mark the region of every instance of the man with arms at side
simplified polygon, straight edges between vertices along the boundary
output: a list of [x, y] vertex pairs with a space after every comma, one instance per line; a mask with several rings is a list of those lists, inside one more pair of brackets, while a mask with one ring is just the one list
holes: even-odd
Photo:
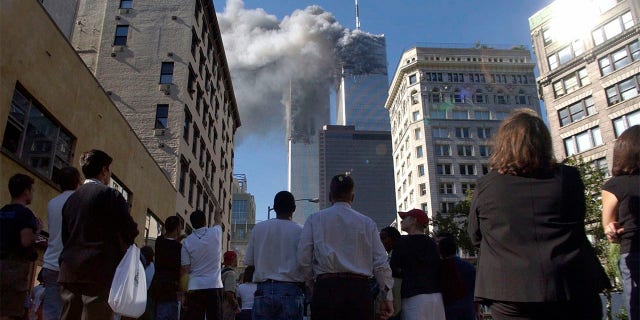
[[[444, 303], [446, 320], [477, 320], [476, 311], [477, 307], [474, 302], [473, 291], [474, 293], [476, 272], [475, 267], [470, 263], [461, 259], [457, 254], [458, 249], [456, 241], [452, 233], [442, 232], [437, 234], [438, 249], [445, 266], [448, 266], [457, 272], [464, 287], [465, 292], [464, 296], [459, 299], [449, 301], [445, 299]], [[446, 281], [451, 279], [442, 279]]]
[[120, 192], [109, 187], [111, 176], [110, 166], [113, 159], [103, 151], [94, 149], [83, 153], [80, 158], [80, 165], [86, 180], [67, 200], [62, 209], [62, 225], [61, 232], [63, 247], [59, 260], [60, 270], [58, 281], [61, 285], [61, 294], [63, 302], [62, 320], [71, 319], [111, 320], [114, 314], [107, 301], [110, 288], [117, 266], [128, 248], [134, 241], [139, 232], [135, 223], [129, 212], [129, 205]]
[[302, 320], [304, 309], [304, 291], [305, 272], [299, 264], [296, 257], [298, 244], [302, 230], [301, 226], [292, 221], [292, 216], [296, 208], [294, 196], [288, 191], [280, 191], [275, 195], [273, 206], [276, 213], [276, 219], [266, 220], [255, 225], [251, 234], [244, 261], [247, 266], [255, 266], [253, 281], [257, 283], [257, 290], [254, 298], [253, 313], [253, 320]]
[[303, 268], [312, 267], [315, 278], [311, 308], [312, 318], [327, 320], [370, 320], [374, 318], [374, 298], [371, 292], [370, 279], [374, 274], [380, 287], [380, 293], [386, 296], [380, 307], [380, 317], [386, 320], [393, 312], [391, 287], [393, 282], [385, 250], [380, 240], [378, 230], [374, 221], [351, 208], [354, 198], [354, 181], [349, 175], [335, 175], [331, 181], [329, 199], [333, 205], [310, 216], [304, 225], [298, 249], [298, 261]]
[[181, 284], [184, 291], [186, 291], [183, 307], [184, 314], [183, 319], [188, 320], [201, 320], [205, 319], [212, 320], [222, 320], [223, 286], [221, 278], [221, 270], [222, 230], [221, 226], [222, 214], [221, 210], [217, 209], [214, 214], [214, 227], [206, 227], [206, 218], [203, 211], [197, 210], [191, 214], [190, 220], [194, 229], [192, 233], [183, 240], [181, 254]]
[[62, 209], [67, 200], [79, 186], [81, 181], [80, 171], [73, 167], [65, 167], [60, 170], [60, 185], [62, 193], [49, 201], [47, 208], [47, 215], [49, 236], [47, 249], [44, 253], [42, 275], [45, 289], [42, 310], [43, 319], [46, 320], [60, 319], [62, 308], [62, 299], [60, 293], [60, 286], [58, 279], [60, 269], [58, 260], [63, 248], [61, 235], [62, 215]]
[[181, 224], [178, 216], [170, 216], [165, 221], [165, 233], [156, 240], [155, 247], [155, 273], [149, 291], [149, 296], [155, 305], [152, 311], [152, 318], [158, 320], [171, 320], [178, 319], [178, 298], [181, 262], [181, 250], [182, 246], [178, 240], [181, 229]]
[[16, 174], [10, 178], [8, 186], [12, 201], [0, 209], [0, 319], [22, 319], [25, 314], [24, 304], [30, 287], [29, 279], [32, 263], [38, 257], [33, 246], [35, 239], [35, 233], [38, 229], [37, 220], [31, 210], [27, 208], [33, 198], [33, 187], [34, 179], [24, 174]]
[[233, 251], [228, 251], [223, 254], [223, 267], [221, 273], [221, 277], [223, 284], [224, 291], [223, 312], [223, 320], [235, 320], [236, 314], [240, 312], [239, 305], [236, 297], [237, 281], [237, 274], [235, 270], [237, 266], [237, 254]]

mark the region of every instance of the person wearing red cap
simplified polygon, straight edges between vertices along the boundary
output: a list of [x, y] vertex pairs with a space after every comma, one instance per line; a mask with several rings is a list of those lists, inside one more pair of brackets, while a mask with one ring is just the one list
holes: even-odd
[[237, 274], [235, 270], [237, 266], [237, 254], [233, 251], [226, 251], [223, 256], [223, 268], [221, 274], [224, 290], [223, 313], [223, 320], [231, 320], [235, 319], [235, 315], [240, 311], [236, 296], [237, 282]]
[[402, 305], [402, 311], [401, 316], [403, 320], [445, 320], [444, 305], [438, 282], [439, 276], [440, 257], [434, 240], [424, 233], [430, 219], [423, 210], [416, 209], [405, 212], [399, 212], [401, 219], [401, 230], [407, 232], [394, 246], [394, 252], [391, 258], [390, 265], [394, 275], [402, 279], [401, 291]]

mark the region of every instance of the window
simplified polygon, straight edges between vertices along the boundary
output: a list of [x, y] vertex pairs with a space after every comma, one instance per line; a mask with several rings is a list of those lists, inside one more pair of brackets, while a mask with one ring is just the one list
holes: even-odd
[[460, 156], [473, 156], [473, 147], [470, 145], [457, 145], [457, 155]]
[[161, 69], [160, 85], [161, 84], [171, 84], [173, 79], [174, 62], [162, 62]]
[[419, 188], [420, 196], [425, 196], [427, 193], [426, 185], [425, 183], [421, 183], [420, 185], [419, 183]]
[[496, 111], [495, 114], [496, 120], [503, 120], [509, 116], [509, 112], [501, 111]]
[[636, 61], [640, 59], [640, 40], [637, 40], [619, 50], [612, 53], [598, 60], [602, 76], [606, 76], [615, 70], [617, 70], [629, 64], [633, 61]]
[[475, 116], [475, 119], [478, 120], [490, 120], [490, 112], [488, 111], [476, 111], [474, 112]]
[[447, 138], [449, 137], [449, 133], [448, 128], [438, 127], [434, 127], [432, 130], [433, 139], [434, 138]]
[[116, 25], [116, 30], [114, 42], [113, 44], [116, 45], [122, 46], [126, 46], [129, 26], [127, 25], [118, 25], [117, 27]]
[[454, 93], [453, 97], [453, 101], [456, 103], [464, 103], [465, 101], [465, 96], [459, 93]]
[[441, 213], [446, 213], [450, 212], [454, 209], [455, 205], [455, 203], [453, 202], [441, 202]]
[[442, 144], [436, 144], [434, 147], [434, 151], [436, 156], [451, 156], [451, 150], [450, 145]]
[[491, 128], [477, 128], [477, 137], [481, 139], [487, 139], [491, 137]]
[[59, 183], [60, 168], [71, 165], [73, 158], [73, 147], [75, 139], [67, 130], [57, 124], [56, 120], [45, 113], [45, 109], [21, 87], [16, 87], [13, 96], [9, 110], [8, 119], [4, 133], [2, 143], [3, 149], [13, 154], [21, 160], [23, 164], [55, 182]]
[[606, 88], [605, 93], [606, 91], [608, 105], [610, 106], [615, 104], [632, 98], [638, 95], [640, 91], [640, 74], [638, 74], [633, 77], [624, 80], [610, 87]]
[[564, 139], [564, 144], [567, 157], [575, 154], [580, 153], [593, 148], [599, 146], [603, 144], [599, 127], [595, 127], [590, 129], [573, 136]]
[[195, 30], [195, 28], [192, 28], [192, 32], [191, 51], [192, 55], [194, 58], [195, 59], [198, 46], [198, 45], [200, 41], [198, 37], [197, 33]]
[[451, 183], [440, 183], [439, 190], [440, 193], [443, 194], [453, 194], [454, 192], [453, 184]]
[[189, 178], [189, 179], [188, 200], [187, 198], [189, 205], [193, 205], [193, 197], [195, 184], [196, 178], [195, 174], [192, 172], [191, 171]]
[[515, 103], [518, 105], [525, 105], [527, 104], [526, 100], [526, 96], [524, 95], [516, 95], [515, 98]]
[[195, 157], [197, 154], [197, 144], [198, 140], [200, 137], [200, 132], [195, 123], [194, 122], [193, 126], [192, 149], [192, 152]]
[[420, 119], [420, 112], [418, 111], [414, 111], [412, 114], [413, 121], [419, 121]]
[[468, 120], [469, 118], [469, 112], [467, 111], [458, 111], [454, 110], [453, 113], [453, 118], [457, 120]]
[[477, 103], [485, 103], [486, 101], [486, 99], [482, 92], [482, 90], [478, 89], [477, 89], [475, 94], [474, 97], [474, 101]]
[[457, 138], [470, 138], [469, 128], [463, 127], [456, 127], [455, 130], [455, 134]]
[[636, 125], [640, 125], [640, 109], [635, 111], [627, 114], [613, 120], [614, 129], [615, 131], [616, 137], [618, 137], [627, 129], [632, 126]]
[[436, 166], [436, 170], [437, 174], [442, 175], [452, 175], [451, 164], [437, 164]]
[[437, 82], [442, 82], [443, 80], [442, 73], [436, 72], [432, 72], [430, 73], [425, 73], [425, 79], [426, 81]]
[[156, 109], [156, 113], [155, 124], [154, 128], [158, 129], [162, 129], [167, 128], [168, 120], [168, 104], [158, 104]]
[[561, 126], [564, 126], [579, 120], [587, 116], [593, 115], [596, 111], [593, 98], [591, 96], [587, 98], [569, 106], [558, 110], [558, 114]]
[[415, 74], [413, 74], [409, 76], [409, 84], [415, 84], [417, 81], [417, 75]]
[[423, 157], [423, 148], [422, 146], [418, 146], [417, 148], [416, 146], [416, 157], [419, 158]]
[[460, 164], [459, 167], [460, 171], [460, 175], [475, 175], [475, 165], [471, 164]]
[[631, 13], [627, 11], [626, 13], [618, 17], [592, 32], [593, 39], [596, 46], [616, 36], [626, 30], [630, 29], [634, 24]]
[[475, 188], [475, 184], [473, 183], [461, 183], [461, 187], [462, 193], [466, 195], [469, 192], [474, 190]]
[[489, 168], [487, 164], [482, 164], [482, 172], [483, 174], [487, 174], [489, 172]]
[[185, 115], [183, 129], [183, 137], [188, 143], [189, 139], [189, 133], [192, 120], [192, 116], [186, 105], [184, 111]]
[[548, 57], [549, 65], [550, 69], [553, 70], [562, 65], [567, 63], [584, 52], [584, 45], [583, 40], [579, 39], [574, 41], [569, 45], [561, 49], [552, 55]]
[[488, 157], [489, 155], [489, 150], [488, 146], [484, 145], [481, 145], [478, 147], [479, 151], [479, 155], [482, 157]]
[[181, 155], [180, 168], [179, 183], [178, 187], [179, 191], [184, 196], [186, 177], [187, 175], [189, 170], [189, 166], [187, 160], [183, 157]]
[[425, 172], [424, 165], [420, 164], [422, 165], [418, 165], [418, 176], [421, 177], [425, 175]]
[[422, 210], [426, 212], [424, 213], [427, 213], [429, 208], [428, 205], [428, 203], [422, 203], [421, 206]]
[[502, 91], [498, 90], [497, 94], [494, 97], [494, 103], [499, 104], [506, 104], [508, 103], [508, 99], [506, 95], [504, 95]]
[[546, 45], [548, 45], [552, 43], [553, 42], [553, 38], [552, 29], [548, 28], [542, 31], [543, 38], [545, 46]]
[[590, 80], [586, 68], [583, 68], [579, 70], [571, 73], [560, 80], [553, 83], [553, 87], [555, 96], [557, 98], [570, 93], [586, 85], [590, 84]]
[[416, 128], [414, 131], [414, 135], [416, 140], [422, 139], [422, 133], [421, 128]]
[[131, 9], [133, 4], [133, 0], [121, 0], [119, 8], [124, 9]]
[[444, 110], [431, 110], [430, 113], [430, 118], [433, 119], [446, 119], [446, 111]]

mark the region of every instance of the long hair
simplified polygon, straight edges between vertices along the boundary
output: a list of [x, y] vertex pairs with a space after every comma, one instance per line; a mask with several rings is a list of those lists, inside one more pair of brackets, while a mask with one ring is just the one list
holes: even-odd
[[501, 174], [506, 174], [520, 176], [529, 176], [534, 177], [545, 174], [554, 169], [557, 163], [553, 155], [551, 137], [549, 131], [544, 123], [532, 109], [517, 109], [510, 116], [503, 121], [496, 135], [493, 140], [493, 152], [489, 160], [489, 164], [490, 168], [496, 170]]
[[612, 175], [614, 176], [627, 175], [636, 175], [640, 173], [640, 125], [636, 125], [627, 129], [620, 135], [615, 143], [613, 151], [613, 160]]

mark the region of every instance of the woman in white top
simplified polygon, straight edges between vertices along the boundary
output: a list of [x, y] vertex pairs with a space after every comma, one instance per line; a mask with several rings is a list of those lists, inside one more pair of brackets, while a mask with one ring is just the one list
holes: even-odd
[[252, 311], [254, 299], [254, 294], [257, 288], [257, 284], [252, 281], [253, 277], [254, 267], [249, 265], [245, 270], [243, 275], [242, 282], [237, 288], [236, 293], [238, 299], [241, 305], [241, 312], [236, 315], [236, 320], [252, 320]]

